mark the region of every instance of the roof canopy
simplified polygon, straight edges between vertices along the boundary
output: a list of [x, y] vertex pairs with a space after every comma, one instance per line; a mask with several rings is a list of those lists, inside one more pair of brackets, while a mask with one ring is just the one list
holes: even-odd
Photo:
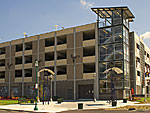
[[130, 20], [128, 21], [133, 21], [133, 18], [136, 18], [134, 16], [127, 6], [123, 6], [125, 7], [105, 7], [91, 8], [93, 12], [94, 11], [99, 17], [100, 15], [100, 18], [111, 18], [112, 14], [112, 11], [119, 10], [117, 11], [121, 10], [120, 11], [122, 10], [126, 13], [127, 17], [126, 18]]

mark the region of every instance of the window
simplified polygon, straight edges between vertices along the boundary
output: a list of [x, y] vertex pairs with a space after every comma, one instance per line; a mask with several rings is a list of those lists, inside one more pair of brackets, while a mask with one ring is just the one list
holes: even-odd
[[15, 77], [17, 78], [18, 77], [22, 77], [22, 70], [15, 70]]
[[0, 54], [5, 54], [5, 48], [0, 48]]
[[140, 48], [139, 44], [136, 44], [137, 48], [140, 49]]
[[25, 43], [25, 50], [32, 50], [32, 42], [27, 42], [29, 43]]
[[137, 71], [137, 76], [140, 76], [140, 71]]
[[147, 56], [149, 59], [149, 54], [147, 52]]
[[25, 77], [32, 77], [32, 69], [25, 69]]
[[0, 73], [0, 79], [4, 79], [5, 77], [5, 71], [1, 72]]
[[22, 51], [23, 49], [23, 45], [21, 44], [17, 45], [16, 46], [16, 52]]
[[137, 57], [137, 62], [141, 63], [140, 62], [140, 58]]

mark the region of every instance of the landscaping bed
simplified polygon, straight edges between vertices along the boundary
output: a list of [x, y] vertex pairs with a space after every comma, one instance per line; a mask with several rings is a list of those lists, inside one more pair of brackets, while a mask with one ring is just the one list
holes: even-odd
[[0, 105], [5, 105], [14, 104], [18, 104], [18, 100], [0, 100]]

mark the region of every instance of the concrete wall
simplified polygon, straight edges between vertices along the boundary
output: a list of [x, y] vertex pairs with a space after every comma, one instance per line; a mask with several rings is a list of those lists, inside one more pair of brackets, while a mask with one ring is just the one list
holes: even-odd
[[[10, 47], [10, 42], [0, 43], [0, 48], [5, 48], [5, 54], [1, 54], [1, 59], [5, 59], [5, 66], [3, 67], [0, 66], [0, 72], [5, 70], [5, 77], [4, 79], [0, 79], [0, 85], [1, 87], [5, 86], [9, 87], [9, 78], [10, 80], [10, 91], [12, 96], [21, 96], [22, 94], [22, 87], [24, 87], [24, 95], [32, 97], [34, 94], [29, 93], [30, 86], [34, 86], [36, 78], [35, 64], [35, 60], [39, 59], [39, 70], [44, 68], [47, 67], [54, 68], [55, 65], [54, 60], [50, 61], [45, 61], [45, 53], [51, 52], [55, 52], [55, 47], [53, 46], [45, 47], [45, 39], [52, 38], [56, 37], [66, 36], [66, 42], [65, 44], [57, 45], [56, 50], [57, 53], [60, 52], [66, 51], [66, 59], [57, 60], [56, 63], [56, 67], [61, 66], [66, 66], [66, 74], [58, 75], [56, 75], [56, 92], [58, 96], [64, 97], [64, 99], [73, 99], [73, 80], [74, 76], [73, 74], [74, 70], [73, 65], [73, 60], [70, 55], [73, 55], [74, 47], [74, 35], [75, 37], [75, 52], [77, 56], [75, 66], [76, 64], [76, 79], [81, 81], [82, 80], [93, 80], [93, 74], [84, 74], [83, 71], [83, 64], [86, 63], [95, 63], [95, 57], [93, 56], [86, 56], [86, 58], [83, 57], [83, 48], [86, 47], [95, 47], [95, 39], [89, 40], [84, 40], [83, 42], [84, 32], [89, 32], [95, 30], [95, 23], [92, 24], [85, 25], [81, 26], [78, 26], [73, 28], [69, 28], [62, 30], [54, 32], [47, 33], [33, 36], [20, 39], [14, 40], [11, 41], [11, 45]], [[30, 77], [15, 77], [15, 70], [22, 70], [23, 72], [23, 69], [31, 69], [32, 71], [32, 76]], [[32, 49], [23, 51], [16, 52], [16, 45], [23, 45], [23, 40], [25, 44], [26, 43], [32, 43]], [[17, 57], [23, 58], [27, 56], [32, 56], [32, 61], [31, 63], [23, 64], [15, 64], [16, 60]], [[16, 92], [11, 90], [16, 89], [18, 93], [13, 93], [11, 92]], [[39, 51], [38, 48], [38, 39], [39, 41]], [[8, 64], [12, 64], [9, 68]], [[45, 75], [41, 72], [41, 76]], [[10, 79], [9, 76], [9, 71], [10, 73]], [[22, 86], [23, 84], [24, 82], [24, 86]], [[8, 94], [7, 92], [6, 97]], [[54, 77], [53, 80], [55, 80]], [[82, 84], [82, 82], [79, 83]], [[56, 57], [58, 56], [53, 56]]]

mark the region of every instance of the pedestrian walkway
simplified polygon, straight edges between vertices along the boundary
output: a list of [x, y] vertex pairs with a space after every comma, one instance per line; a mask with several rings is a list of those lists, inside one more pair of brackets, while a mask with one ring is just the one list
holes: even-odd
[[[36, 111], [34, 111], [34, 105], [22, 105], [18, 104], [12, 105], [2, 105], [1, 104], [0, 109], [15, 110], [23, 111], [38, 112], [43, 112], [54, 113], [63, 111], [74, 110], [78, 109], [78, 103], [83, 103], [83, 109], [98, 109], [113, 108], [125, 106], [130, 105], [142, 105], [140, 104], [135, 104], [138, 102], [134, 102], [128, 101], [127, 103], [123, 103], [122, 99], [117, 101], [117, 106], [115, 107], [111, 107], [113, 106], [106, 101], [95, 101], [97, 102], [91, 101], [87, 101], [71, 102], [63, 102], [60, 104], [59, 104], [56, 102], [50, 102], [49, 106], [47, 103], [44, 105], [42, 103], [38, 103], [38, 110]], [[150, 104], [143, 104], [146, 105], [150, 105]]]

